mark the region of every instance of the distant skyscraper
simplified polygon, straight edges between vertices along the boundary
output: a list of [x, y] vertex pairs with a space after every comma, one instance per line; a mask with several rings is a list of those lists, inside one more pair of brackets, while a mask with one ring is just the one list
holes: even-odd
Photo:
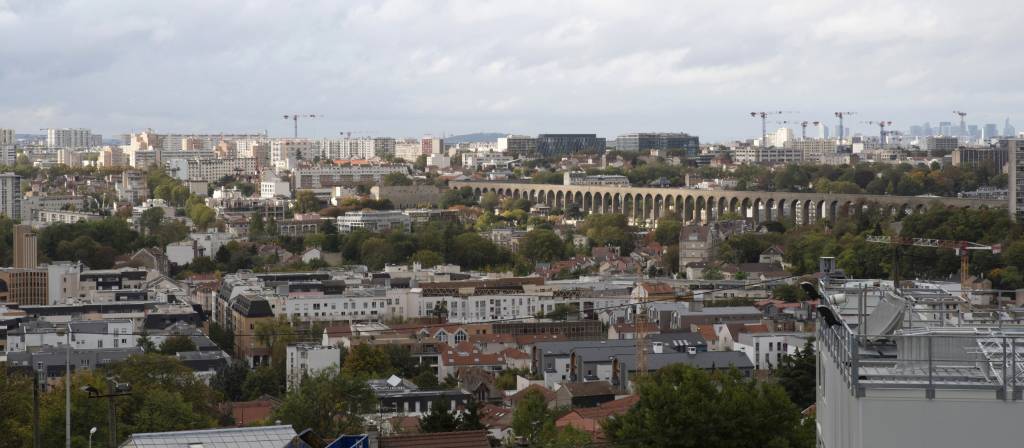
[[828, 139], [830, 136], [829, 128], [828, 125], [822, 123], [818, 125], [818, 138], [821, 139]]
[[931, 126], [929, 122], [925, 122], [923, 125], [922, 136], [930, 136], [934, 135], [934, 130]]
[[37, 235], [29, 225], [20, 224], [14, 226], [13, 244], [14, 248], [13, 267], [18, 268], [34, 268], [38, 266], [38, 261], [37, 256], [38, 252], [37, 243]]
[[1003, 135], [1004, 137], [1012, 138], [1016, 136], [1016, 131], [1015, 127], [1011, 125], [1008, 118], [1006, 118], [1004, 126]]
[[15, 146], [15, 133], [13, 129], [6, 129], [0, 128], [0, 147], [11, 146]]
[[943, 136], [949, 136], [953, 135], [953, 128], [951, 122], [939, 122], [939, 134]]
[[997, 137], [999, 134], [997, 125], [993, 123], [989, 123], [984, 125], [983, 130], [983, 139], [987, 141], [988, 140]]

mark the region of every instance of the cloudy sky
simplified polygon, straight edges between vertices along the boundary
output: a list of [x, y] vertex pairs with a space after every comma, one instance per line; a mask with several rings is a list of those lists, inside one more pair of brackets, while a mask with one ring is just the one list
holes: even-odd
[[710, 141], [756, 136], [760, 126], [748, 112], [777, 109], [800, 111], [784, 118], [834, 121], [833, 111], [856, 111], [853, 130], [870, 130], [861, 120], [893, 120], [898, 128], [925, 121], [954, 121], [952, 109], [966, 110], [971, 123], [1012, 121], [1024, 130], [1021, 45], [1024, 10], [1017, 1], [840, 1], [773, 2], [504, 0], [498, 1], [262, 1], [212, 0], [144, 2], [105, 0], [72, 1], [0, 0], [0, 126], [30, 133], [44, 127], [88, 127], [107, 136], [147, 128], [179, 132], [238, 132], [267, 130], [273, 135], [290, 135], [292, 125], [280, 116], [292, 113], [322, 113], [323, 118], [299, 124], [302, 135], [330, 136], [342, 131], [378, 135], [411, 136], [493, 131], [532, 134], [543, 132], [595, 132], [606, 137], [637, 130], [687, 131]]

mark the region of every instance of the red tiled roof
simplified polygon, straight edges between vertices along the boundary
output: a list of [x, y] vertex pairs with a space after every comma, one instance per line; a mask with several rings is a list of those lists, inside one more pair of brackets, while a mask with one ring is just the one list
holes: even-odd
[[630, 409], [637, 404], [640, 398], [638, 395], [629, 395], [629, 396], [601, 404], [599, 406], [587, 408], [579, 408], [574, 410], [580, 417], [589, 419], [602, 420], [614, 415], [621, 415], [625, 413]]
[[555, 392], [543, 386], [537, 384], [533, 384], [520, 391], [508, 396], [506, 400], [514, 406], [516, 404], [527, 395], [526, 394], [533, 390], [539, 391], [543, 395], [545, 403], [547, 403], [555, 400]]
[[674, 293], [674, 289], [669, 285], [665, 283], [655, 282], [645, 282], [641, 284], [641, 285], [645, 291], [649, 294], [670, 294]]
[[717, 335], [712, 324], [697, 324], [696, 327], [697, 331], [705, 340], [709, 342], [717, 340]]
[[448, 366], [474, 366], [505, 365], [505, 359], [503, 355], [497, 354], [480, 353], [476, 350], [464, 351], [460, 351], [446, 344], [439, 344], [440, 358], [440, 364]]
[[499, 352], [507, 358], [512, 359], [529, 359], [530, 355], [523, 351], [516, 349], [509, 348]]

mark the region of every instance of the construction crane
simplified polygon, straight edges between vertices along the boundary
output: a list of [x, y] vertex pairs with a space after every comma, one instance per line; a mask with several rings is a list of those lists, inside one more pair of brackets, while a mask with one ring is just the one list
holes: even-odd
[[294, 137], [298, 139], [298, 122], [300, 118], [321, 118], [323, 115], [309, 114], [289, 114], [283, 115], [284, 119], [293, 121], [294, 131]]
[[843, 144], [844, 140], [844, 126], [843, 121], [845, 116], [851, 115], [855, 115], [857, 112], [834, 112], [834, 114], [839, 120], [839, 125], [838, 140], [839, 144]]
[[808, 125], [811, 124], [815, 126], [816, 128], [819, 124], [819, 121], [814, 121], [810, 122], [805, 120], [800, 122], [801, 128], [802, 129], [801, 136], [801, 140], [806, 140], [806, 130]]
[[966, 129], [966, 125], [965, 118], [968, 113], [954, 109], [953, 114], [957, 115], [960, 119], [960, 135], [963, 136], [967, 135]]
[[762, 147], [766, 147], [766, 120], [768, 116], [773, 115], [778, 115], [792, 113], [796, 113], [793, 111], [784, 111], [778, 110], [780, 111], [754, 112], [750, 112], [750, 116], [755, 118], [760, 117], [762, 126], [762, 136], [761, 143]]
[[[882, 236], [869, 236], [865, 238], [867, 242], [886, 244], [897, 246], [908, 246], [925, 247], [945, 249], [952, 249], [961, 259], [961, 284], [962, 288], [966, 289], [969, 282], [969, 251], [977, 251], [982, 250], [997, 254], [1001, 253], [1001, 245], [991, 245], [959, 240], [946, 240], [926, 238], [918, 238]], [[898, 267], [894, 262], [894, 281], [898, 283], [899, 279], [898, 274]]]
[[880, 144], [884, 146], [885, 141], [885, 137], [887, 133], [885, 128], [892, 125], [892, 121], [881, 120], [879, 121], [864, 121], [860, 123], [864, 124], [873, 125], [878, 125], [880, 129], [879, 133], [880, 139]]

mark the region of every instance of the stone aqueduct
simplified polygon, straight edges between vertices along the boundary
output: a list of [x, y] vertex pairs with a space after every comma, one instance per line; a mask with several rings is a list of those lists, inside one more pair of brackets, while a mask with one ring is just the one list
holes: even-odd
[[661, 217], [673, 214], [686, 221], [709, 222], [729, 212], [761, 222], [789, 218], [798, 224], [812, 224], [821, 219], [834, 220], [842, 216], [852, 216], [858, 208], [862, 210], [877, 208], [881, 214], [890, 215], [916, 213], [933, 204], [940, 204], [947, 207], [982, 208], [1007, 207], [1005, 201], [938, 197], [772, 192], [753, 191], [703, 190], [693, 189], [563, 185], [484, 181], [451, 181], [449, 186], [455, 189], [470, 187], [478, 198], [488, 191], [503, 197], [523, 198], [560, 209], [575, 204], [583, 213], [624, 213], [632, 222], [652, 224]]

